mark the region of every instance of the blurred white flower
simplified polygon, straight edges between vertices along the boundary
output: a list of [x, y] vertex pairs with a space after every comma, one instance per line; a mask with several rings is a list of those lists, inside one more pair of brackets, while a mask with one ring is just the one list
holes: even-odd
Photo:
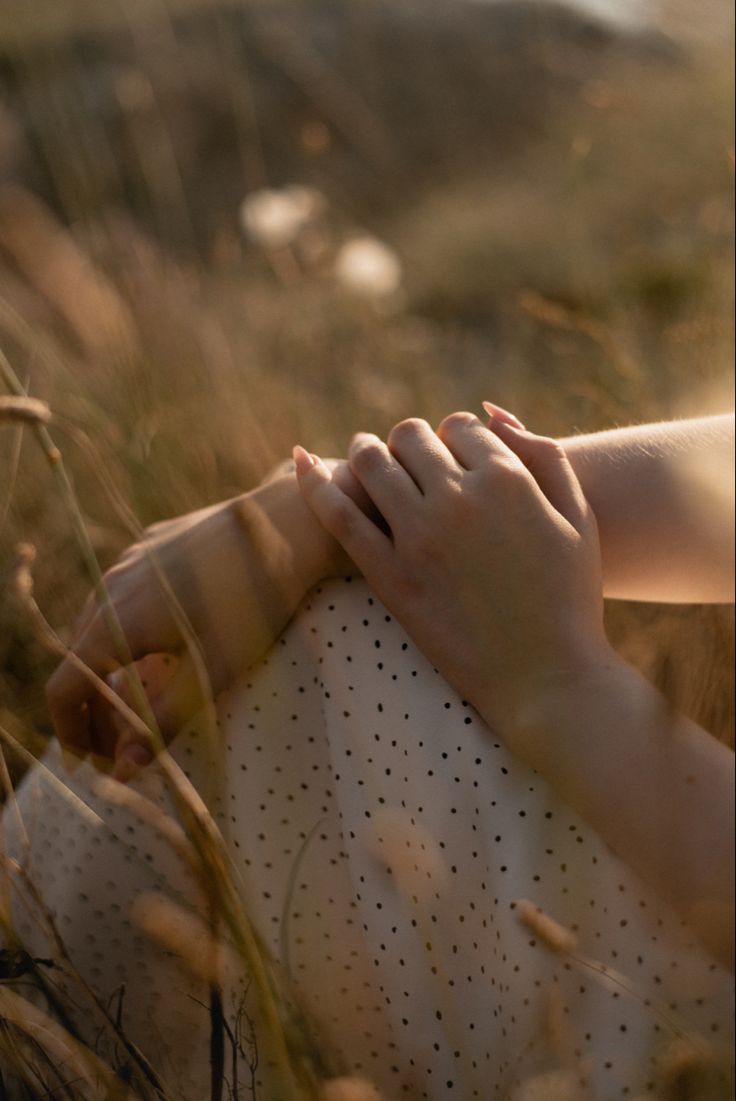
[[264, 189], [253, 192], [246, 196], [240, 207], [240, 220], [242, 228], [251, 241], [267, 249], [282, 248], [294, 242], [304, 228], [316, 219], [326, 206], [325, 196], [316, 189], [299, 185], [290, 185], [280, 189]]
[[394, 294], [400, 287], [402, 279], [402, 270], [399, 258], [389, 246], [375, 238], [366, 236], [347, 241], [339, 250], [335, 262], [335, 274], [338, 280], [351, 291], [371, 297], [380, 298]]
[[322, 1084], [320, 1092], [320, 1101], [383, 1101], [382, 1096], [373, 1084], [366, 1079], [355, 1077], [342, 1077], [332, 1079]]
[[588, 1095], [583, 1092], [578, 1075], [573, 1072], [565, 1070], [553, 1070], [528, 1078], [515, 1088], [509, 1096], [508, 1101], [581, 1101]]

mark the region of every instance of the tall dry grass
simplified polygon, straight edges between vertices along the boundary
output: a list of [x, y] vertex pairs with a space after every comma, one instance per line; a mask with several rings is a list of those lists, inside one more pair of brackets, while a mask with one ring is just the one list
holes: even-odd
[[[513, 409], [539, 431], [554, 433], [716, 410], [730, 404], [732, 266], [731, 70], [722, 53], [712, 50], [673, 61], [618, 57], [578, 79], [578, 89], [519, 150], [488, 165], [488, 150], [470, 151], [454, 179], [395, 195], [394, 207], [362, 225], [396, 247], [404, 268], [403, 298], [388, 309], [349, 294], [331, 275], [334, 252], [354, 228], [338, 197], [308, 241], [273, 258], [241, 238], [235, 205], [218, 212], [222, 224], [198, 250], [171, 247], [120, 202], [84, 212], [84, 193], [65, 211], [64, 198], [76, 177], [81, 146], [92, 134], [71, 129], [64, 150], [54, 150], [58, 192], [43, 200], [20, 172], [0, 193], [0, 328], [4, 348], [31, 392], [53, 405], [96, 550], [108, 565], [129, 539], [98, 480], [101, 467], [144, 524], [251, 487], [300, 439], [327, 454], [341, 454], [356, 426], [380, 432], [408, 413], [435, 421], [452, 408], [476, 408], [486, 394]], [[37, 586], [43, 608], [62, 631], [72, 623], [88, 584], [65, 514], [49, 487], [42, 460], [22, 440], [19, 429], [5, 429], [0, 437], [2, 566], [7, 570], [17, 540], [38, 545]], [[728, 623], [715, 609], [615, 609], [610, 614], [616, 636], [630, 623], [668, 651], [653, 664], [671, 667], [683, 642], [697, 638], [703, 669], [698, 684], [726, 676]], [[28, 728], [48, 730], [40, 690], [50, 666], [11, 609], [2, 604], [2, 701]], [[37, 113], [47, 98], [58, 112], [58, 65], [43, 78], [42, 59], [33, 54], [14, 74], [19, 87], [32, 86]], [[703, 713], [724, 733], [731, 715], [723, 703]], [[703, 623], [713, 624], [719, 642], [710, 649]], [[77, 102], [73, 124], [93, 126]], [[162, 56], [169, 67], [177, 60], [170, 43]], [[431, 118], [416, 120], [431, 133]]]
[[[363, 5], [355, 6], [354, 51], [375, 95], [349, 98], [339, 72], [304, 46], [266, 37], [262, 49], [285, 85], [304, 84], [310, 107], [258, 115], [259, 66], [235, 51], [218, 5], [194, 10], [213, 32], [202, 50], [175, 18], [151, 22], [153, 6], [138, 5], [126, 31], [57, 22], [17, 25], [3, 46], [0, 145], [7, 163], [0, 192], [0, 344], [29, 394], [48, 403], [93, 550], [104, 569], [131, 538], [114, 498], [119, 495], [144, 525], [250, 488], [299, 440], [325, 454], [341, 454], [356, 427], [382, 432], [410, 413], [435, 422], [455, 407], [477, 410], [484, 396], [515, 410], [530, 427], [553, 434], [720, 410], [732, 404], [733, 70], [723, 43], [585, 48], [540, 34], [529, 53], [529, 70], [545, 83], [517, 88], [489, 142], [475, 123], [441, 172], [426, 166], [445, 157], [437, 111], [449, 89], [422, 90], [416, 174], [407, 174], [377, 151], [396, 114], [375, 107], [392, 89], [384, 86]], [[733, 745], [733, 627], [730, 609], [617, 604], [606, 609], [612, 640], [661, 686], [673, 703]], [[35, 599], [64, 642], [91, 582], [66, 501], [54, 490], [47, 459], [17, 419], [0, 420], [0, 577], [10, 578], [18, 542], [36, 546]], [[0, 725], [36, 754], [50, 733], [42, 686], [54, 663], [25, 612], [5, 594], [0, 602]], [[281, 183], [287, 167], [293, 181], [319, 182], [327, 207], [309, 230], [285, 247], [262, 249], [242, 236], [237, 203], [254, 183]], [[375, 234], [395, 248], [403, 268], [403, 289], [389, 298], [354, 294], [334, 276], [339, 247], [358, 232]], [[121, 54], [108, 44], [117, 113], [101, 109], [87, 58], [97, 33], [126, 38]], [[208, 120], [230, 117], [233, 149], [200, 146]], [[360, 190], [360, 155], [380, 163], [380, 188]], [[13, 780], [23, 772], [23, 753], [7, 755]], [[211, 76], [217, 103], [200, 95]], [[201, 173], [208, 202], [196, 200]]]

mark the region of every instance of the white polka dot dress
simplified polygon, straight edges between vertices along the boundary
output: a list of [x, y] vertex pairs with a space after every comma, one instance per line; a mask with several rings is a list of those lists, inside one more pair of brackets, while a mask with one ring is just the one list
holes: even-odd
[[[187, 731], [177, 740], [175, 755], [207, 801], [222, 831], [257, 930], [292, 979], [310, 1012], [349, 1072], [371, 1079], [388, 1099], [505, 1099], [517, 1097], [530, 1078], [552, 1072], [584, 1080], [595, 1099], [635, 1098], [656, 1090], [668, 1051], [683, 1042], [731, 1061], [733, 982], [661, 903], [554, 794], [542, 778], [516, 760], [434, 671], [363, 582], [334, 581], [316, 591], [268, 657], [217, 705], [224, 761], [216, 768], [201, 732]], [[160, 832], [133, 809], [111, 805], [90, 791], [91, 769], [85, 764], [68, 783], [90, 808], [83, 816], [40, 768], [25, 782], [18, 800], [30, 839], [31, 867], [75, 962], [106, 1004], [117, 1005], [127, 1034], [155, 1065], [172, 1097], [198, 1101], [209, 1096], [209, 1018], [207, 989], [171, 948], [155, 948], [132, 918], [141, 892], [160, 891], [188, 907], [197, 904], [197, 883]], [[229, 1025], [226, 1080], [232, 1097], [280, 1101], [263, 1024], [253, 1013], [252, 984], [230, 963], [224, 1011]], [[52, 954], [31, 909], [16, 898], [14, 923], [29, 952], [43, 958]], [[135, 786], [162, 807], [171, 809], [162, 776], [152, 767]], [[18, 860], [24, 853], [12, 807], [4, 816], [7, 850]]]

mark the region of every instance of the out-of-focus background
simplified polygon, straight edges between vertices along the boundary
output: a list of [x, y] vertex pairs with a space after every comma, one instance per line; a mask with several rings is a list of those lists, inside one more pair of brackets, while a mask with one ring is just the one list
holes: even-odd
[[[4, 0], [0, 8], [0, 347], [31, 394], [46, 400], [100, 560], [109, 566], [131, 538], [99, 477], [112, 481], [144, 525], [250, 488], [299, 441], [323, 454], [342, 455], [355, 428], [383, 432], [408, 414], [436, 421], [455, 408], [478, 410], [484, 397], [510, 408], [536, 431], [557, 434], [732, 408], [733, 86], [731, 5], [725, 0], [579, 3], [576, 7], [522, 0], [45, 0]], [[733, 632], [730, 609], [615, 604], [607, 609], [611, 637], [680, 705], [724, 739], [733, 738]], [[37, 601], [62, 635], [68, 634], [89, 586], [67, 513], [29, 430], [0, 423], [0, 578], [6, 578], [19, 540], [35, 543]], [[7, 594], [0, 598], [0, 720], [33, 746], [49, 732], [41, 688], [53, 662]]]

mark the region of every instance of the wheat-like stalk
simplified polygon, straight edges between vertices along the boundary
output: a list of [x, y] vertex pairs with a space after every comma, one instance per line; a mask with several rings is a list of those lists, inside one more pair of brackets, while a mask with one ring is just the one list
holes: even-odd
[[[12, 407], [31, 428], [53, 472], [121, 662], [126, 671], [136, 707], [131, 709], [109, 685], [84, 664], [50, 627], [33, 597], [32, 566], [36, 550], [29, 545], [18, 546], [12, 580], [14, 594], [28, 615], [41, 641], [58, 655], [70, 660], [133, 728], [159, 750], [158, 765], [165, 778], [184, 829], [168, 824], [163, 832], [194, 872], [206, 903], [212, 943], [216, 942], [220, 926], [225, 928], [255, 987], [261, 1021], [270, 1042], [282, 1095], [296, 1101], [317, 1101], [320, 1080], [328, 1074], [332, 1061], [314, 1046], [309, 1028], [284, 975], [275, 964], [249, 918], [222, 835], [201, 797], [165, 748], [104, 581], [71, 481], [66, 473], [61, 452], [47, 430], [51, 412], [29, 399], [7, 358], [0, 351], [0, 373], [13, 394]], [[11, 868], [37, 906], [60, 959], [73, 971], [61, 937], [41, 894], [21, 865]], [[222, 1090], [222, 1059], [216, 1058], [213, 1065], [212, 1099], [218, 1098]], [[76, 976], [108, 1026], [112, 1020], [90, 987], [80, 976]], [[218, 985], [211, 983], [210, 1007], [213, 1018], [221, 1017], [221, 996]], [[164, 589], [176, 614], [183, 615], [164, 577]], [[138, 800], [135, 807], [151, 820], [154, 810]], [[149, 931], [157, 925], [148, 914], [147, 926]], [[5, 740], [15, 741], [6, 731], [0, 731]], [[123, 1035], [116, 1034], [118, 1041], [127, 1044]], [[110, 787], [102, 790], [110, 797]], [[135, 800], [135, 796], [117, 797]]]

